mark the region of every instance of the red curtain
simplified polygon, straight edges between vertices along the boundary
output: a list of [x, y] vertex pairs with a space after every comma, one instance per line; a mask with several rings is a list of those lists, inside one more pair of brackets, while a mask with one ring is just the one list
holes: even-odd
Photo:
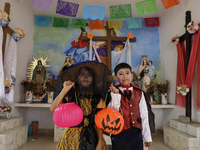
[[[197, 98], [196, 100], [197, 110], [200, 110], [200, 92], [198, 92], [200, 89], [200, 51], [200, 29], [199, 27], [198, 33], [194, 35], [194, 37], [191, 50], [190, 58], [187, 71], [187, 75], [186, 72], [186, 66], [185, 62], [186, 54], [184, 42], [178, 43], [177, 46], [178, 55], [177, 70], [177, 86], [181, 85], [182, 84], [186, 84], [187, 86], [187, 88], [191, 88], [193, 81], [195, 70], [196, 62], [198, 63], [198, 68], [197, 75], [198, 73], [197, 86]], [[180, 107], [185, 107], [185, 96], [183, 96], [179, 94], [176, 93], [176, 100], [175, 105], [182, 106]], [[197, 60], [197, 55], [198, 57], [198, 61], [195, 60]], [[185, 74], [186, 74], [186, 78], [185, 79]], [[200, 24], [199, 25], [200, 27]]]

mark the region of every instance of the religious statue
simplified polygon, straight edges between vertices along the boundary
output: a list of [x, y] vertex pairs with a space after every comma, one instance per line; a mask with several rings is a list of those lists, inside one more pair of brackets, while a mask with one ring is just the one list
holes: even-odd
[[61, 68], [58, 76], [62, 73], [62, 71], [67, 69], [68, 68], [73, 64], [75, 63], [75, 59], [71, 59], [71, 56], [70, 55], [66, 55], [65, 61]]
[[83, 39], [78, 39], [77, 36], [75, 40], [71, 42], [72, 47], [74, 47], [83, 48], [88, 46], [88, 43], [87, 42], [82, 40]]
[[148, 74], [149, 70], [145, 69], [149, 66], [147, 59], [147, 55], [142, 55], [142, 61], [141, 65], [139, 69], [138, 78], [140, 82], [141, 80], [142, 88], [145, 92], [148, 90], [146, 86], [147, 85], [149, 85], [151, 80], [150, 76]]
[[65, 59], [65, 61], [61, 68], [61, 70], [64, 66], [69, 67], [71, 66], [71, 56], [69, 55], [67, 55]]
[[[46, 95], [45, 91], [46, 87], [46, 82], [50, 77], [50, 73], [47, 71], [50, 70], [50, 65], [48, 65], [47, 59], [49, 58], [45, 57], [47, 58], [43, 58], [41, 55], [37, 55], [37, 58], [33, 57], [33, 60], [30, 61], [30, 63], [28, 63], [26, 75], [27, 79], [22, 85], [24, 85], [25, 91], [26, 91], [30, 89], [32, 90], [30, 90], [33, 95], [32, 99], [30, 100], [34, 103], [39, 103], [43, 102], [43, 98], [44, 99]], [[28, 87], [26, 86], [27, 84], [28, 83], [32, 83], [28, 85]]]
[[120, 44], [122, 45], [117, 45], [115, 49], [113, 49], [117, 52], [122, 51], [123, 47], [124, 49], [124, 44]]
[[[99, 56], [102, 62], [106, 65], [107, 65], [107, 42], [104, 42], [104, 43], [97, 45], [99, 44], [95, 43], [95, 47], [97, 47], [97, 49], [96, 49]], [[124, 49], [125, 44], [123, 42], [119, 41], [112, 41], [111, 44], [111, 51], [113, 51], [117, 52], [122, 51], [123, 47]], [[117, 34], [113, 31], [110, 33], [114, 33], [113, 34], [112, 36]], [[97, 60], [97, 57], [95, 57], [95, 60]]]
[[32, 80], [35, 81], [36, 85], [35, 91], [33, 91], [33, 95], [36, 95], [38, 97], [43, 95], [44, 94], [43, 87], [44, 80], [46, 79], [46, 72], [45, 68], [42, 64], [42, 61], [40, 60], [38, 60], [37, 64], [34, 69], [33, 71]]
[[149, 64], [149, 66], [147, 66], [146, 71], [148, 71], [148, 75], [151, 79], [152, 80], [156, 78], [155, 66], [153, 66], [153, 63], [150, 59]]
[[66, 56], [69, 55], [71, 56], [72, 57], [70, 58], [75, 60], [75, 63], [84, 61], [89, 60], [89, 50], [87, 41], [84, 41], [81, 39], [76, 38], [75, 40], [71, 42], [71, 47], [69, 48], [67, 47], [64, 51], [64, 53]]

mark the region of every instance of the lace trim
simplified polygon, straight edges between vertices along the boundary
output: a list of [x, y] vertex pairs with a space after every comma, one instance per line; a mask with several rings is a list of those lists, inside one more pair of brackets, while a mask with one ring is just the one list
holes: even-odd
[[0, 29], [0, 99], [1, 99], [5, 97], [4, 88], [4, 77], [3, 64], [2, 51], [3, 37], [3, 31], [1, 26]]

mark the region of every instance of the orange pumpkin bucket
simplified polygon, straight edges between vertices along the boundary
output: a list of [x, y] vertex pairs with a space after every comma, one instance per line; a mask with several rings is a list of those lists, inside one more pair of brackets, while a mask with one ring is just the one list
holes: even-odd
[[103, 130], [108, 133], [115, 135], [120, 133], [123, 129], [124, 125], [124, 121], [123, 117], [120, 113], [109, 108], [105, 108], [98, 112], [95, 118], [95, 123], [97, 127]]

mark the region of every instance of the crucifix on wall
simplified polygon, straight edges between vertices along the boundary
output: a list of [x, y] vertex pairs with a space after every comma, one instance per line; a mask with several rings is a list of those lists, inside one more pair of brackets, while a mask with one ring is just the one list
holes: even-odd
[[[187, 31], [187, 25], [190, 21], [191, 23], [191, 11], [187, 11], [186, 14], [185, 20], [186, 26], [185, 24], [186, 32], [178, 39], [180, 39], [180, 43], [184, 41], [185, 41], [186, 45], [186, 61], [185, 59], [186, 63], [186, 73], [185, 77], [187, 74], [188, 68], [190, 57], [191, 50], [192, 44], [192, 34], [189, 34]], [[192, 109], [191, 104], [192, 104], [191, 99], [192, 98], [191, 95], [192, 92], [190, 91], [193, 89], [189, 89], [191, 90], [187, 93], [186, 98], [185, 107], [186, 105], [186, 117], [189, 117], [191, 121], [191, 113]]]
[[[3, 38], [2, 49], [3, 63], [4, 61], [4, 57], [6, 44], [7, 34], [10, 34], [12, 37], [12, 33], [14, 33], [14, 32], [8, 25], [5, 27], [3, 27]], [[10, 4], [9, 3], [5, 3], [4, 10], [9, 16], [10, 10]], [[9, 20], [10, 22], [10, 19]]]
[[[110, 70], [111, 70], [111, 42], [116, 41], [122, 42], [126, 42], [127, 38], [128, 37], [120, 37], [112, 36], [112, 29], [109, 29], [108, 24], [107, 22], [107, 26], [106, 24], [105, 28], [107, 32], [107, 36], [95, 36], [91, 39], [94, 41], [106, 41], [107, 43], [107, 65]], [[86, 34], [84, 37], [82, 33], [79, 38], [80, 39], [84, 40], [85, 41], [90, 41], [90, 40], [87, 36]], [[136, 37], [132, 37], [134, 38], [130, 38], [130, 42], [134, 42], [136, 41]]]

